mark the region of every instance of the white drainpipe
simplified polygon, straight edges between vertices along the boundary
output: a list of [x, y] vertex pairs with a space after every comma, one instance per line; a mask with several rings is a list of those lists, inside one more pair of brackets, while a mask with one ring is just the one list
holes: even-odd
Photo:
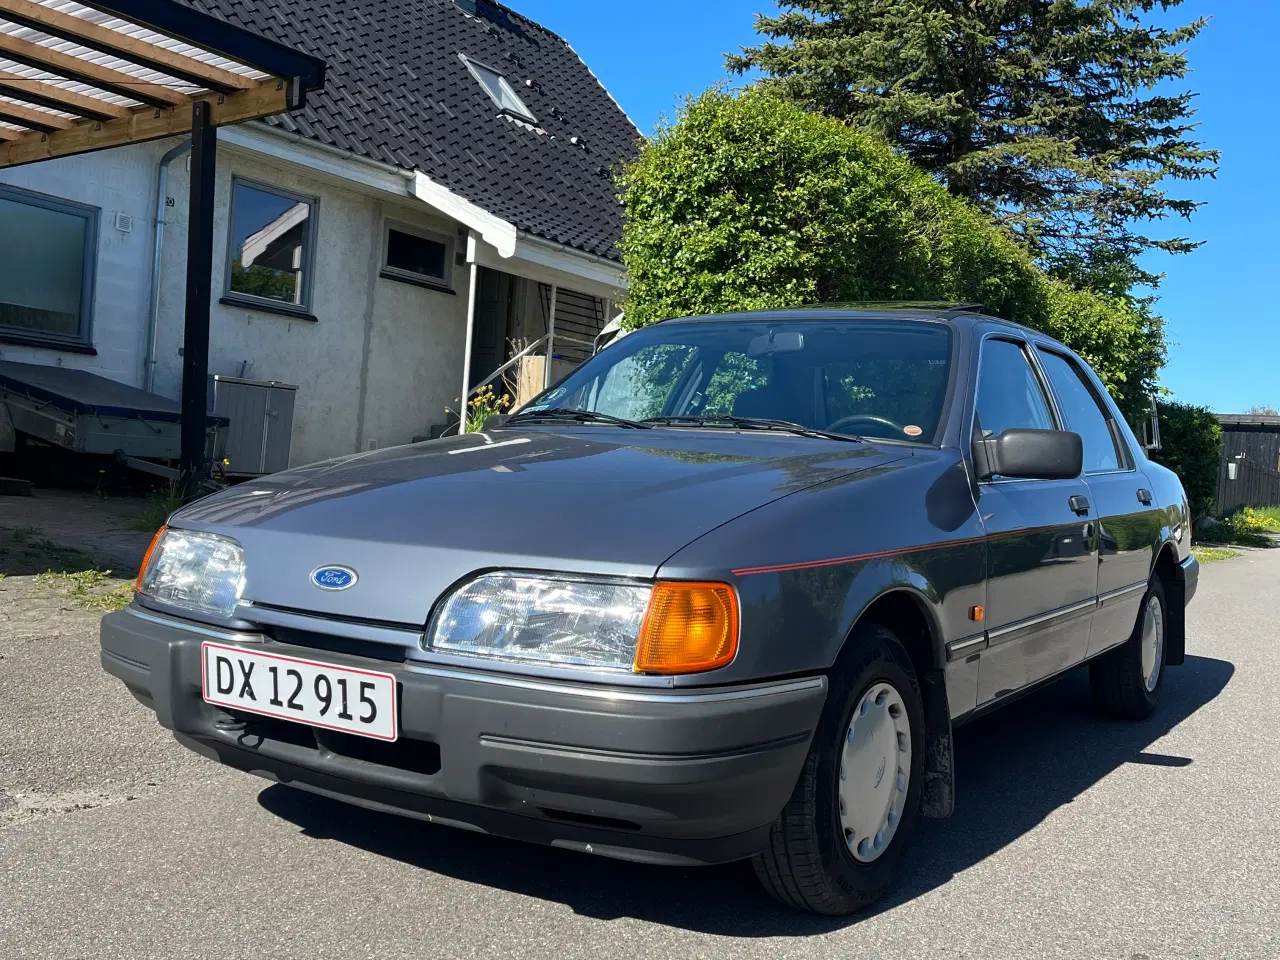
[[156, 355], [160, 285], [167, 191], [168, 169], [172, 161], [190, 150], [190, 140], [186, 140], [165, 153], [160, 160], [157, 175], [157, 196], [152, 268], [150, 281], [147, 350], [143, 365], [143, 388], [148, 392], [153, 392]]
[[550, 290], [550, 299], [547, 332], [546, 362], [544, 370], [544, 391], [552, 384], [552, 367], [554, 359], [555, 315], [556, 311], [558, 288], [556, 284], [552, 284]]
[[470, 265], [470, 271], [463, 364], [463, 378], [459, 413], [460, 419], [459, 434], [465, 434], [467, 430], [467, 417], [470, 394], [471, 366], [471, 356], [474, 334], [477, 292], [479, 281], [478, 273], [479, 265], [473, 259]]

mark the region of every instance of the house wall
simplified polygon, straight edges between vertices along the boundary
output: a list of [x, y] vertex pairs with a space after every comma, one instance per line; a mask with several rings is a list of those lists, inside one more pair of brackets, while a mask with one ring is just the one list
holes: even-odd
[[[445, 409], [459, 406], [470, 270], [462, 261], [468, 246], [462, 226], [408, 193], [414, 182], [389, 168], [370, 169], [314, 147], [254, 130], [251, 125], [220, 135], [216, 184], [209, 373], [296, 384], [290, 463], [294, 466], [368, 449], [406, 443], [446, 421]], [[97, 355], [0, 343], [3, 359], [82, 368], [130, 385], [143, 385], [158, 160], [179, 139], [171, 139], [0, 171], [0, 181], [101, 209], [92, 336]], [[311, 320], [221, 301], [226, 276], [232, 179], [239, 176], [315, 199]], [[188, 162], [184, 155], [170, 166], [160, 290], [153, 390], [174, 400], [180, 397], [186, 273]], [[482, 242], [474, 244], [479, 262], [523, 276], [508, 337], [536, 339], [546, 331], [546, 306], [537, 281], [569, 288], [603, 289], [608, 275], [592, 257], [574, 261], [534, 242], [527, 253], [504, 259]], [[382, 277], [384, 225], [390, 219], [454, 238], [451, 293]], [[120, 233], [113, 224], [117, 211], [133, 217], [132, 233]], [[576, 364], [562, 360], [554, 363], [553, 380], [566, 375]]]
[[[428, 216], [418, 201], [400, 203], [336, 185], [281, 163], [239, 150], [220, 151], [215, 200], [215, 232], [210, 359], [210, 373], [287, 382], [298, 386], [290, 463], [297, 465], [355, 451], [410, 442], [444, 419], [444, 408], [458, 392], [465, 324], [467, 270], [454, 266], [455, 295], [381, 277], [384, 220], [388, 218], [455, 235], [454, 222]], [[311, 321], [217, 301], [225, 292], [231, 187], [235, 175], [316, 198]], [[186, 205], [189, 176], [184, 168], [171, 178], [170, 193], [177, 197], [164, 250], [156, 379], [157, 392], [176, 397], [180, 391], [185, 265]]]
[[[392, 219], [456, 237], [459, 226], [406, 195], [404, 202], [374, 190], [352, 189], [289, 164], [224, 145], [219, 148], [216, 186], [209, 373], [297, 384], [290, 465], [407, 442], [445, 420], [444, 406], [455, 406], [460, 384], [469, 274], [466, 267], [453, 265], [454, 295], [381, 277], [384, 219]], [[154, 219], [156, 165], [161, 154], [178, 141], [172, 140], [4, 170], [0, 181], [102, 208], [93, 328], [96, 356], [0, 343], [4, 359], [79, 367], [133, 385], [142, 385]], [[217, 301], [224, 295], [232, 177], [237, 175], [316, 198], [316, 247], [313, 259], [312, 321]], [[161, 278], [154, 391], [175, 399], [180, 396], [186, 265], [188, 173], [185, 156], [172, 164]], [[134, 232], [121, 235], [111, 223], [118, 209], [134, 216]], [[465, 241], [458, 240], [454, 252], [465, 250]]]
[[[141, 385], [151, 257], [156, 165], [169, 143], [151, 143], [0, 170], [0, 183], [99, 208], [99, 235], [92, 322], [92, 339], [97, 356], [0, 342], [0, 358], [12, 361], [85, 369], [137, 387]], [[122, 234], [113, 223], [119, 211], [133, 217], [132, 232]]]

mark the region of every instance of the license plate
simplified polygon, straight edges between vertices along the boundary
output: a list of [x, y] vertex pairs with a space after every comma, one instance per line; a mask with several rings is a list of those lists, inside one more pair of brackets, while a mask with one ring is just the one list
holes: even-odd
[[202, 688], [204, 701], [216, 705], [386, 741], [395, 741], [399, 735], [396, 713], [396, 679], [391, 675], [256, 651], [204, 641], [202, 645]]

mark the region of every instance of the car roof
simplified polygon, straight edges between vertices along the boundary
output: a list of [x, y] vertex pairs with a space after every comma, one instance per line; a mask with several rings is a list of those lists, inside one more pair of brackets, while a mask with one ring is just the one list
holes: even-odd
[[982, 305], [918, 301], [870, 302], [821, 304], [774, 310], [747, 311], [668, 319], [661, 323], [697, 323], [729, 320], [810, 321], [818, 319], [865, 320], [877, 321], [892, 320], [918, 320], [947, 321], [967, 331], [978, 325], [1007, 328], [1012, 332], [1062, 345], [1052, 338], [1032, 328], [985, 313]]

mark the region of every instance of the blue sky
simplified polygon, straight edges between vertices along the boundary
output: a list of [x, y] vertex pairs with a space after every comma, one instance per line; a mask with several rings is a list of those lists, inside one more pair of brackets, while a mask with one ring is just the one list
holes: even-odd
[[[1280, 272], [1280, 179], [1276, 171], [1280, 134], [1274, 38], [1280, 34], [1280, 5], [1271, 0], [1187, 0], [1169, 19], [1182, 22], [1209, 13], [1214, 20], [1189, 50], [1202, 140], [1223, 152], [1218, 179], [1173, 186], [1183, 195], [1206, 203], [1191, 222], [1155, 226], [1156, 230], [1208, 241], [1188, 257], [1152, 256], [1145, 265], [1167, 275], [1159, 293], [1172, 347], [1162, 381], [1179, 399], [1209, 406], [1220, 412], [1237, 412], [1257, 403], [1280, 407], [1280, 305], [1271, 299], [1268, 280]], [[725, 77], [722, 54], [754, 41], [753, 13], [774, 9], [769, 0], [651, 0], [604, 3], [594, 0], [508, 0], [517, 10], [565, 36], [644, 133], [651, 131], [660, 114], [674, 115], [677, 100]]]

